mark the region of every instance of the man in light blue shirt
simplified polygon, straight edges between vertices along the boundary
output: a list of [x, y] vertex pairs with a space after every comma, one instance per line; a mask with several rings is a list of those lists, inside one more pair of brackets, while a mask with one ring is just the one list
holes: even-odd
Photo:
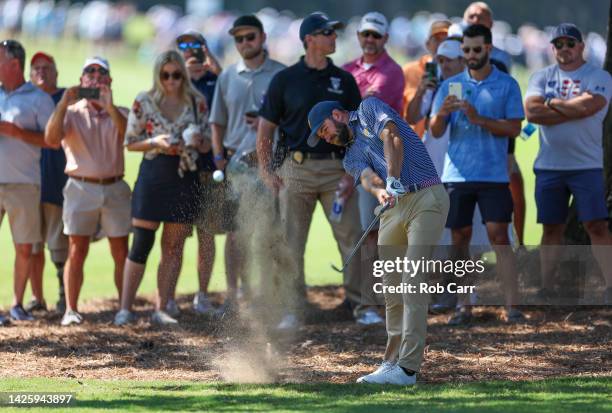
[[[448, 79], [442, 84], [434, 102], [430, 126], [433, 138], [440, 138], [449, 125], [451, 130], [442, 179], [449, 191], [451, 206], [446, 226], [451, 228], [453, 245], [458, 249], [460, 256], [469, 257], [469, 245], [472, 233], [472, 221], [475, 205], [479, 206], [489, 237], [498, 257], [498, 268], [503, 275], [508, 321], [519, 321], [523, 319], [521, 312], [510, 305], [517, 303], [516, 261], [509, 246], [508, 226], [512, 218], [513, 204], [508, 182], [507, 158], [508, 138], [516, 137], [520, 133], [521, 122], [524, 117], [519, 86], [515, 80], [492, 65], [490, 61], [491, 43], [491, 32], [485, 25], [472, 25], [464, 31], [462, 46], [468, 69], [462, 73]], [[471, 310], [463, 305], [449, 321], [451, 325], [464, 324], [471, 319]]]
[[[40, 147], [44, 146], [44, 131], [47, 121], [54, 109], [54, 104], [51, 97], [24, 79], [25, 51], [19, 42], [11, 39], [0, 42], [0, 123], [0, 224], [5, 214], [7, 214], [15, 247], [14, 284], [14, 296], [10, 316], [15, 321], [28, 321], [34, 319], [23, 307], [23, 298], [28, 276], [28, 267], [33, 244], [41, 241], [40, 202]], [[0, 315], [0, 326], [8, 322]]]

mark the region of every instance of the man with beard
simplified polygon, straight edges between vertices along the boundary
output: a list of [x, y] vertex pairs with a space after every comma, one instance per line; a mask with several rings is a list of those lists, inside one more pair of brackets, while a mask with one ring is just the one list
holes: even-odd
[[[309, 113], [308, 120], [312, 131], [307, 143], [312, 146], [317, 145], [321, 139], [330, 144], [347, 148], [343, 167], [374, 196], [380, 204], [388, 204], [392, 207], [381, 215], [378, 243], [382, 257], [387, 262], [398, 259], [400, 254], [410, 261], [426, 260], [430, 258], [442, 232], [449, 207], [449, 199], [430, 158], [421, 140], [399, 114], [379, 99], [372, 97], [365, 99], [356, 111], [347, 111], [336, 101], [319, 102]], [[396, 271], [383, 274], [382, 280], [386, 312], [387, 344], [382, 363], [376, 371], [358, 379], [359, 383], [414, 385], [422, 362], [425, 345], [427, 322], [427, 295], [414, 292], [395, 293], [392, 289], [401, 285], [418, 285], [425, 274], [419, 273], [400, 272]]]
[[605, 199], [605, 185], [603, 179], [602, 123], [606, 115], [612, 93], [612, 79], [609, 73], [585, 61], [583, 55], [585, 45], [580, 31], [574, 24], [564, 23], [555, 28], [552, 38], [553, 52], [557, 63], [533, 74], [529, 82], [525, 106], [528, 120], [539, 125], [540, 148], [535, 163], [536, 185], [535, 194], [538, 213], [538, 222], [543, 224], [542, 246], [541, 253], [542, 287], [538, 295], [543, 299], [550, 299], [554, 293], [554, 278], [560, 251], [552, 246], [562, 245], [570, 194], [574, 199], [578, 216], [590, 238], [594, 255], [604, 275], [607, 287], [605, 295], [605, 304], [612, 305], [612, 264], [604, 246], [612, 244], [607, 222], [608, 214]]
[[[210, 117], [210, 122], [212, 129], [212, 143], [215, 165], [218, 170], [224, 170], [230, 158], [234, 156], [255, 158], [256, 140], [256, 133], [258, 122], [258, 112], [270, 81], [274, 75], [286, 66], [270, 58], [264, 47], [266, 36], [261, 22], [255, 15], [244, 15], [235, 20], [229, 34], [234, 37], [235, 46], [242, 58], [240, 62], [230, 66], [220, 74], [216, 85]], [[228, 292], [224, 309], [229, 311], [232, 306], [236, 309], [235, 302], [237, 297], [238, 277], [242, 277], [243, 289], [249, 284], [244, 272], [245, 248], [238, 245], [239, 241], [236, 231], [227, 232], [226, 245], [226, 260]], [[205, 292], [201, 292], [194, 303], [196, 311], [204, 314], [210, 311], [211, 307]], [[235, 220], [234, 216], [227, 219]], [[205, 221], [202, 226], [206, 227]]]
[[[502, 276], [506, 301], [506, 315], [508, 321], [520, 321], [524, 319], [522, 313], [512, 305], [517, 303], [517, 285], [515, 257], [509, 245], [508, 226], [512, 219], [513, 203], [508, 184], [507, 152], [508, 138], [516, 137], [519, 133], [524, 115], [521, 100], [520, 88], [515, 80], [492, 65], [490, 61], [491, 43], [491, 31], [485, 25], [474, 25], [465, 29], [462, 44], [463, 53], [468, 67], [464, 72], [448, 79], [441, 85], [434, 102], [430, 126], [433, 138], [440, 138], [450, 125], [449, 147], [446, 155], [442, 180], [448, 188], [450, 197], [450, 210], [446, 226], [451, 229], [453, 246], [457, 252], [457, 258], [466, 260], [469, 256], [469, 246], [472, 233], [472, 221], [475, 205], [478, 205], [487, 228], [488, 237], [497, 255], [497, 268]], [[468, 323], [471, 317], [471, 309], [464, 305], [459, 307], [449, 322], [453, 325]], [[455, 90], [461, 88], [461, 97], [449, 93], [450, 84]]]
[[[401, 113], [403, 102], [404, 78], [401, 67], [390, 57], [385, 49], [385, 45], [389, 37], [388, 32], [388, 22], [383, 14], [376, 12], [370, 12], [363, 16], [357, 31], [358, 40], [363, 52], [362, 56], [346, 64], [342, 67], [354, 76], [363, 97], [376, 96], [393, 108], [396, 112]], [[365, 231], [374, 217], [374, 210], [377, 204], [376, 198], [359, 186], [358, 191], [361, 228]], [[371, 268], [371, 264], [376, 258], [376, 244], [378, 236], [378, 226], [375, 226], [368, 235], [365, 245], [367, 260], [363, 264], [362, 268]], [[375, 324], [382, 324], [383, 320], [372, 307], [356, 308], [357, 322], [364, 325]]]
[[[341, 218], [330, 222], [343, 259], [348, 255], [360, 237], [358, 202], [357, 197], [351, 196], [353, 191], [353, 178], [345, 173], [342, 166], [343, 148], [322, 142], [314, 148], [307, 145], [306, 141], [309, 134], [307, 115], [312, 106], [323, 100], [339, 100], [346, 108], [355, 109], [361, 101], [359, 89], [352, 75], [336, 66], [328, 56], [336, 51], [336, 30], [344, 27], [342, 23], [330, 20], [323, 13], [312, 13], [301, 22], [299, 34], [306, 52], [299, 62], [277, 73], [271, 82], [261, 109], [257, 137], [257, 151], [260, 175], [268, 188], [278, 197], [282, 229], [291, 255], [287, 257], [288, 267], [279, 292], [286, 312], [278, 326], [282, 330], [289, 330], [298, 326], [300, 314], [304, 308], [306, 296], [304, 266], [304, 255], [308, 232], [317, 200], [321, 203], [326, 215], [330, 216], [336, 195], [344, 202]], [[358, 260], [354, 260], [344, 272], [344, 283], [347, 303], [354, 306], [361, 301], [359, 283], [360, 270]], [[287, 155], [277, 170], [272, 168], [272, 145], [274, 133], [279, 128], [279, 143], [288, 149]]]

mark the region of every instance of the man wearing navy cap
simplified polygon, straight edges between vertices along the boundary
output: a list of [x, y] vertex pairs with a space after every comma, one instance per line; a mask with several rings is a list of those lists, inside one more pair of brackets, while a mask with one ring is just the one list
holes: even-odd
[[[449, 208], [449, 198], [440, 180], [433, 164], [421, 140], [400, 115], [377, 97], [369, 97], [362, 102], [356, 111], [346, 111], [338, 101], [319, 102], [309, 113], [308, 118], [312, 131], [308, 140], [308, 145], [317, 145], [321, 139], [327, 143], [347, 148], [343, 164], [345, 169], [382, 203], [390, 203], [392, 207], [381, 216], [378, 241], [380, 257], [386, 260], [396, 260], [398, 247], [409, 261], [415, 261], [430, 258], [442, 232]], [[375, 372], [358, 379], [359, 383], [410, 385], [416, 383], [416, 375], [422, 362], [427, 328], [427, 295], [407, 292], [400, 294], [384, 288], [388, 340], [383, 362]], [[411, 284], [423, 280], [421, 272], [416, 274], [393, 272], [383, 275], [383, 286], [388, 287]]]
[[539, 151], [535, 161], [536, 185], [535, 194], [538, 213], [538, 222], [543, 224], [542, 246], [550, 246], [541, 248], [542, 288], [539, 295], [541, 299], [550, 299], [554, 294], [554, 278], [560, 251], [551, 247], [562, 245], [570, 194], [574, 199], [578, 216], [590, 238], [594, 254], [603, 272], [606, 282], [605, 302], [612, 305], [612, 263], [606, 249], [612, 242], [608, 228], [608, 211], [606, 205], [603, 173], [602, 124], [607, 113], [612, 92], [612, 78], [608, 72], [583, 60], [584, 44], [581, 32], [573, 23], [562, 23], [554, 29], [551, 41], [553, 53], [557, 63], [534, 73], [530, 79], [526, 95], [525, 109], [527, 118], [532, 123], [539, 124]]
[[[262, 107], [259, 112], [260, 118], [257, 136], [257, 151], [260, 174], [264, 182], [279, 198], [281, 222], [291, 256], [287, 257], [290, 263], [283, 286], [284, 290], [279, 292], [287, 310], [278, 327], [282, 329], [291, 329], [297, 326], [300, 307], [305, 302], [304, 253], [308, 232], [317, 200], [321, 202], [326, 215], [330, 215], [337, 190], [344, 203], [343, 212], [339, 222], [331, 222], [333, 232], [343, 257], [347, 256], [359, 238], [360, 234], [357, 196], [352, 196], [354, 180], [344, 172], [342, 165], [343, 149], [323, 142], [314, 147], [308, 146], [306, 142], [309, 132], [307, 117], [308, 112], [316, 103], [326, 100], [338, 100], [347, 108], [354, 109], [358, 106], [361, 98], [357, 84], [351, 74], [337, 67], [327, 56], [335, 52], [336, 42], [336, 30], [344, 27], [342, 23], [331, 20], [323, 13], [313, 13], [305, 18], [300, 27], [300, 37], [305, 49], [305, 54], [298, 63], [277, 73], [271, 81]], [[356, 259], [343, 274], [346, 296], [352, 306], [359, 303], [359, 263]], [[279, 144], [286, 149], [285, 158], [276, 170], [272, 168], [272, 145], [274, 133], [278, 128]]]

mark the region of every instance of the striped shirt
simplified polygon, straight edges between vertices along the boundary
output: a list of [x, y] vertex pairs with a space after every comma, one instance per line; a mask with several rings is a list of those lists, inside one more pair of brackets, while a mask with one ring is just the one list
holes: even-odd
[[353, 131], [354, 141], [347, 149], [344, 159], [344, 169], [359, 182], [362, 171], [369, 166], [384, 182], [387, 177], [387, 167], [384, 155], [383, 142], [379, 136], [387, 123], [392, 122], [396, 125], [403, 143], [403, 151], [404, 155], [400, 177], [400, 181], [408, 191], [415, 192], [420, 189], [441, 183], [435, 168], [423, 143], [416, 134], [400, 115], [384, 102], [375, 97], [369, 97], [362, 102], [356, 111], [349, 112], [349, 118], [348, 127]]

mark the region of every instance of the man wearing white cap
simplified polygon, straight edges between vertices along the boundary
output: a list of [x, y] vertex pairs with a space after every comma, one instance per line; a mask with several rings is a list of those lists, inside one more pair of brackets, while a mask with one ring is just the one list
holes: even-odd
[[[403, 103], [404, 77], [401, 67], [390, 57], [385, 49], [385, 45], [388, 39], [388, 22], [383, 14], [376, 12], [369, 12], [362, 17], [357, 33], [358, 40], [363, 52], [362, 56], [344, 65], [343, 69], [352, 74], [356, 81], [363, 99], [369, 96], [377, 97], [386, 103], [397, 112], [401, 114]], [[365, 231], [374, 217], [374, 210], [378, 204], [378, 200], [359, 185], [358, 190], [361, 228]], [[382, 324], [383, 320], [371, 307], [357, 310], [357, 321], [361, 324]], [[377, 257], [378, 226], [374, 227], [369, 234], [366, 243], [367, 256], [373, 262]], [[371, 266], [364, 263], [362, 268], [371, 268]], [[361, 280], [371, 279], [364, 275]]]
[[77, 311], [77, 302], [83, 280], [83, 265], [88, 252], [90, 237], [96, 233], [99, 225], [109, 238], [111, 254], [115, 263], [114, 281], [120, 298], [123, 270], [128, 250], [128, 235], [131, 223], [130, 212], [130, 188], [123, 179], [124, 169], [123, 143], [127, 120], [127, 110], [114, 105], [110, 86], [112, 82], [108, 61], [100, 57], [86, 59], [79, 85], [67, 89], [48, 122], [45, 133], [45, 142], [55, 148], [63, 147], [67, 161], [65, 171], [69, 178], [63, 191], [64, 195], [63, 216], [65, 234], [69, 236], [69, 253], [64, 272], [66, 311], [61, 321], [61, 325], [80, 324], [83, 318]]

